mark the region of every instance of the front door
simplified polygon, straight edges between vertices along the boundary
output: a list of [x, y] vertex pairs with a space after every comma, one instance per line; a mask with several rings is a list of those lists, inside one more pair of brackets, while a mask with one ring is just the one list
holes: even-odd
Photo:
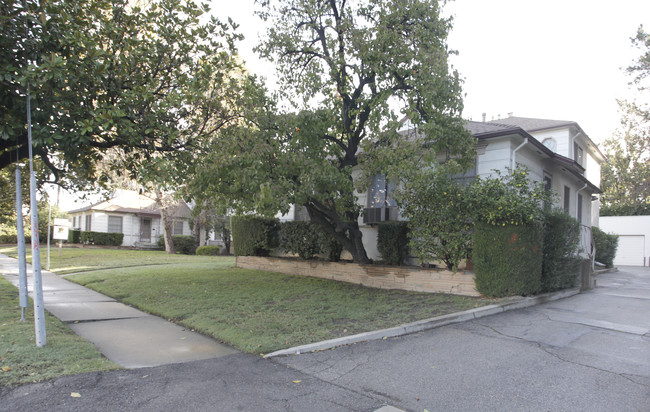
[[152, 222], [151, 218], [142, 218], [141, 220], [140, 241], [145, 242], [151, 242], [151, 230]]

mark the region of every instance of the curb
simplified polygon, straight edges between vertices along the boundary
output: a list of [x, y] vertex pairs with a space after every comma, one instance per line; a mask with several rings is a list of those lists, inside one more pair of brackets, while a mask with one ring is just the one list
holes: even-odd
[[480, 318], [512, 310], [525, 308], [573, 296], [580, 293], [580, 288], [571, 288], [566, 290], [529, 297], [519, 297], [512, 301], [482, 307], [405, 324], [395, 327], [327, 340], [280, 350], [264, 355], [264, 358], [291, 355], [298, 355], [305, 352], [313, 352], [370, 340], [381, 340], [385, 338], [405, 335]]
[[595, 276], [607, 273], [611, 273], [618, 272], [618, 268], [616, 267], [611, 267], [613, 268], [608, 268], [596, 270], [595, 269], [594, 274]]

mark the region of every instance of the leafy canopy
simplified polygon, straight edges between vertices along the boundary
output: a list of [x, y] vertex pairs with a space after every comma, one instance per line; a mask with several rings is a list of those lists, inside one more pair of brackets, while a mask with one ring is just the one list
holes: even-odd
[[627, 73], [633, 78], [630, 84], [636, 86], [639, 93], [640, 102], [619, 101], [619, 105], [622, 115], [620, 129], [609, 139], [604, 144], [605, 154], [608, 160], [602, 168], [602, 190], [603, 188], [601, 215], [650, 215], [650, 108], [648, 104], [648, 86], [647, 82], [650, 77], [650, 35], [640, 26], [632, 42], [641, 52], [641, 56], [626, 69]]
[[[291, 203], [304, 206], [313, 222], [332, 235], [352, 254], [355, 261], [365, 263], [368, 259], [362, 243], [358, 220], [361, 209], [355, 191], [365, 192], [373, 175], [382, 172], [394, 180], [403, 173], [431, 162], [440, 154], [463, 167], [473, 158], [472, 138], [464, 128], [462, 117], [461, 82], [457, 73], [449, 68], [447, 58], [451, 52], [445, 43], [452, 21], [441, 16], [439, 2], [424, 0], [367, 0], [351, 2], [343, 0], [284, 0], [262, 3], [261, 16], [272, 23], [266, 38], [257, 49], [261, 55], [275, 62], [278, 68], [280, 88], [278, 100], [292, 108], [282, 113], [273, 103], [259, 109], [237, 127], [222, 131], [216, 150], [208, 157], [198, 185], [240, 211], [287, 212]], [[398, 133], [403, 117], [407, 117], [420, 132], [407, 137]]]
[[2, 3], [0, 48], [5, 51], [0, 57], [0, 111], [3, 115], [0, 131], [0, 170], [27, 156], [26, 97], [28, 84], [30, 89], [35, 153], [59, 179], [66, 175], [71, 183], [78, 185], [95, 179], [95, 165], [105, 150], [114, 148], [123, 161], [121, 166], [133, 171], [154, 153], [175, 153], [192, 147], [199, 140], [213, 132], [229, 115], [228, 107], [234, 88], [229, 87], [238, 80], [230, 75], [238, 63], [232, 57], [234, 36], [226, 24], [213, 19], [206, 22], [201, 17], [208, 8], [186, 0], [156, 0], [144, 3], [121, 0], [36, 1], [10, 0]]

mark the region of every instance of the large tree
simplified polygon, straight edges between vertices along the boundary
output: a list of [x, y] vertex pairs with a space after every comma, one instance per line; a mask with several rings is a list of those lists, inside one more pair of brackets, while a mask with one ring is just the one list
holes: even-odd
[[29, 87], [32, 111], [34, 153], [49, 167], [55, 179], [67, 177], [76, 185], [95, 180], [95, 165], [106, 149], [112, 148], [119, 152], [124, 167], [131, 171], [137, 170], [154, 153], [170, 153], [186, 150], [229, 119], [230, 114], [226, 106], [231, 92], [232, 72], [237, 63], [232, 54], [234, 36], [227, 25], [213, 19], [205, 21], [202, 17], [207, 8], [185, 0], [154, 0], [146, 2], [123, 0], [6, 0], [0, 4], [0, 50], [0, 111], [3, 117], [0, 126], [0, 169], [25, 158], [28, 152], [26, 120], [26, 95]]
[[606, 141], [604, 147], [606, 156], [608, 160], [602, 170], [602, 187], [603, 191], [601, 215], [645, 215], [650, 214], [650, 107], [648, 103], [648, 96], [650, 73], [650, 35], [640, 26], [632, 42], [641, 52], [640, 57], [636, 60], [626, 70], [632, 78], [630, 84], [636, 87], [639, 93], [638, 99], [634, 101], [619, 101], [622, 116], [621, 121], [621, 126], [614, 136]]
[[[238, 128], [225, 130], [220, 136], [219, 145], [199, 174], [200, 187], [241, 211], [269, 212], [287, 211], [290, 204], [305, 206], [313, 222], [332, 235], [350, 252], [356, 262], [368, 262], [358, 222], [361, 208], [354, 190], [366, 191], [373, 175], [381, 173], [393, 181], [441, 156], [464, 167], [473, 155], [472, 138], [463, 127], [460, 79], [457, 73], [449, 68], [446, 38], [451, 26], [451, 19], [443, 18], [437, 1], [421, 0], [284, 0], [262, 2], [262, 17], [271, 21], [267, 37], [258, 48], [262, 56], [275, 61], [278, 69], [280, 90], [279, 102], [293, 106], [280, 113], [273, 105], [260, 109]], [[406, 137], [397, 132], [405, 115], [420, 133]]]

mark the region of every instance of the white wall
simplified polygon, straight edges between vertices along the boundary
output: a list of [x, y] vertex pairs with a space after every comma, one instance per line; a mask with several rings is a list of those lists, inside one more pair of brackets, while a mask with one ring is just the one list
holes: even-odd
[[613, 264], [618, 265], [650, 266], [650, 216], [613, 216], [611, 217], [600, 217], [600, 228], [607, 233], [619, 235], [619, 247]]

